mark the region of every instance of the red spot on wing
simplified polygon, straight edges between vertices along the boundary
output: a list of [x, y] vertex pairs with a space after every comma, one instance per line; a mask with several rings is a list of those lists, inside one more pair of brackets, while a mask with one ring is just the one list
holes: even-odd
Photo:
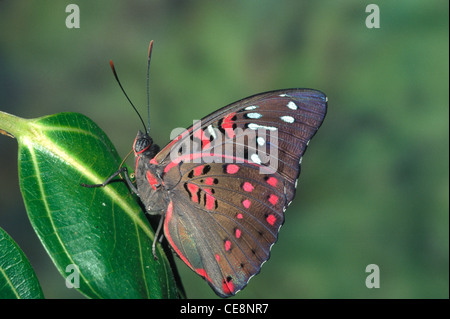
[[239, 170], [239, 166], [234, 164], [229, 164], [228, 166], [227, 164], [226, 170], [228, 174], [234, 174], [238, 172]]
[[198, 193], [199, 187], [196, 185], [188, 182], [187, 187], [192, 197], [192, 201], [196, 203], [199, 203]]
[[225, 249], [226, 251], [230, 250], [231, 246], [231, 242], [228, 240], [226, 240], [225, 243]]
[[275, 187], [276, 187], [278, 180], [274, 177], [270, 177], [267, 179], [267, 183], [272, 186]]
[[243, 215], [240, 213], [238, 213], [237, 216], [238, 219], [243, 219]]
[[235, 289], [234, 285], [231, 280], [227, 281], [228, 280], [224, 279], [222, 284], [222, 288], [225, 294], [231, 295], [233, 294]]
[[235, 234], [236, 238], [240, 238], [241, 234], [241, 231], [238, 229], [236, 229]]
[[204, 167], [204, 165], [201, 165], [194, 168], [194, 176], [198, 176], [202, 174]]
[[248, 192], [252, 192], [254, 188], [254, 187], [251, 183], [247, 182], [246, 181], [243, 185], [243, 187], [244, 191]]
[[242, 202], [242, 203], [247, 210], [250, 206], [251, 204], [251, 201], [247, 199]]
[[276, 217], [274, 215], [270, 214], [266, 219], [266, 220], [269, 224], [273, 226], [276, 220]]
[[217, 253], [215, 256], [218, 263], [220, 261], [220, 257]]
[[215, 207], [215, 198], [216, 197], [212, 196], [212, 191], [209, 189], [205, 189], [203, 190], [207, 193], [206, 196], [206, 209], [211, 210], [213, 210]]
[[210, 282], [212, 282], [211, 278], [208, 275], [204, 269], [195, 269], [195, 272], [199, 273], [198, 274], [206, 279]]
[[276, 205], [279, 199], [279, 197], [273, 194], [272, 193], [269, 197], [268, 201], [269, 199], [269, 201], [272, 205]]
[[151, 163], [149, 164], [157, 165], [158, 165], [158, 164], [155, 158], [152, 158], [149, 162]]
[[213, 185], [214, 183], [214, 178], [210, 177], [208, 177], [207, 179], [206, 177], [205, 184], [208, 185]]
[[223, 120], [222, 127], [225, 131], [227, 134], [229, 138], [234, 138], [235, 135], [233, 129], [233, 122], [234, 122], [232, 118], [234, 117], [236, 113], [234, 112], [226, 116]]

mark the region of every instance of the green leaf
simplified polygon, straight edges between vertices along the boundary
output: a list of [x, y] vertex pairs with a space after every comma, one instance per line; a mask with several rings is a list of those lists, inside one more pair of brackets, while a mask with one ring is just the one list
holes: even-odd
[[120, 182], [110, 184], [106, 187], [93, 189], [80, 186], [81, 183], [101, 183], [120, 167], [121, 160], [111, 142], [102, 130], [90, 119], [78, 113], [62, 113], [35, 119], [25, 120], [0, 111], [0, 128], [17, 138], [19, 146], [19, 181], [26, 208], [33, 227], [61, 274], [71, 280], [75, 274], [67, 266], [76, 265], [79, 270], [79, 291], [91, 298], [178, 298], [178, 293], [173, 271], [161, 246], [157, 246], [158, 261], [154, 259], [151, 248], [154, 234], [135, 196], [131, 195], [126, 185]]
[[44, 298], [44, 296], [40, 285], [35, 273], [30, 264], [26, 256], [13, 239], [0, 227], [0, 299], [33, 299]]

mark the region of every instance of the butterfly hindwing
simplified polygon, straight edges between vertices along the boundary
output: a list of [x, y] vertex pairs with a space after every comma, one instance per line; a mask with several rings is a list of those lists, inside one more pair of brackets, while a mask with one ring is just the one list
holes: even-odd
[[[226, 296], [232, 295], [243, 288], [251, 277], [259, 272], [261, 264], [269, 258], [270, 248], [277, 239], [278, 230], [284, 220], [283, 209], [286, 205], [286, 198], [283, 184], [277, 174], [261, 175], [257, 166], [250, 164], [244, 165], [212, 163], [208, 164], [186, 164], [181, 166], [182, 181], [172, 190], [173, 213], [166, 217], [166, 230], [169, 234], [168, 239], [173, 248], [192, 269], [204, 277], [219, 295]], [[196, 232], [188, 231], [195, 228]]]

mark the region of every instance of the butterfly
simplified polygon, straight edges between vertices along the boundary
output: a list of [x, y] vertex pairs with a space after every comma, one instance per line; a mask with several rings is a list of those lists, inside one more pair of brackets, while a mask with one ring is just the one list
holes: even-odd
[[102, 184], [84, 185], [89, 187], [104, 186], [120, 173], [125, 172], [124, 176], [131, 190], [137, 194], [148, 213], [161, 215], [153, 247], [154, 256], [155, 243], [162, 232], [173, 250], [182, 261], [208, 283], [217, 295], [224, 297], [232, 296], [244, 288], [252, 277], [260, 272], [261, 266], [269, 259], [271, 247], [277, 240], [279, 230], [284, 222], [284, 214], [295, 195], [302, 157], [310, 141], [323, 122], [327, 109], [327, 97], [320, 91], [308, 89], [284, 89], [254, 95], [235, 102], [212, 113], [185, 130], [160, 150], [147, 132], [138, 131], [133, 146], [135, 158], [135, 186], [131, 181], [124, 166]]

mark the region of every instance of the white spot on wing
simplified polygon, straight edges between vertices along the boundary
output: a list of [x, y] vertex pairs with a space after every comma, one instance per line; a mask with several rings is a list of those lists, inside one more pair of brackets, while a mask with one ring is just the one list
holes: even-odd
[[254, 130], [261, 129], [259, 128], [264, 129], [271, 131], [274, 131], [279, 130], [275, 127], [261, 125], [254, 123], [250, 123], [249, 125], [248, 123], [248, 128]]
[[251, 155], [251, 159], [254, 163], [259, 164], [261, 164], [261, 161], [258, 155], [256, 153]]
[[262, 117], [263, 116], [259, 113], [249, 113], [245, 116], [249, 117], [247, 118], [258, 119]]
[[257, 140], [258, 145], [262, 146], [265, 145], [265, 139], [262, 137], [258, 137]]
[[281, 116], [280, 119], [287, 123], [292, 123], [296, 120], [291, 116]]
[[208, 131], [213, 138], [216, 139], [217, 137], [216, 133], [213, 127], [211, 126], [213, 125], [209, 125], [207, 128]]
[[298, 108], [298, 106], [292, 101], [290, 101], [287, 105], [288, 108], [292, 110], [297, 110]]
[[287, 97], [289, 95], [285, 94], [281, 94], [278, 96], [283, 97]]
[[259, 107], [255, 105], [251, 106], [249, 106], [243, 109], [246, 110], [253, 110]]

